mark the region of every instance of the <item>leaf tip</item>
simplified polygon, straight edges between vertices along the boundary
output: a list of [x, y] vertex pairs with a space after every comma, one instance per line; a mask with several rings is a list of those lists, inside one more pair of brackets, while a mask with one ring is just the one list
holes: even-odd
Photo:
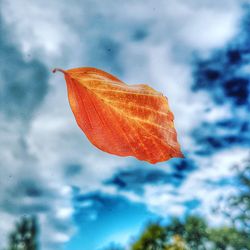
[[180, 154], [179, 153], [178, 158], [185, 158], [185, 156], [181, 151]]

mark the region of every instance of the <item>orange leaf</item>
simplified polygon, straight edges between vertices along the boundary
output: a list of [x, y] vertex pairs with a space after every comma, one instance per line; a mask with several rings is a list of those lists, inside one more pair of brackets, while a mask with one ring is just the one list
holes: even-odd
[[143, 84], [133, 85], [127, 85], [115, 77], [99, 69], [85, 67], [66, 70], [54, 69], [53, 72], [60, 71], [64, 73], [67, 86], [69, 102], [77, 123], [91, 142], [98, 148], [109, 153], [121, 156], [134, 156], [139, 159], [153, 163], [162, 162], [174, 157], [183, 157], [177, 140], [177, 136], [173, 121], [174, 117], [169, 108], [167, 100], [163, 95], [148, 86]]

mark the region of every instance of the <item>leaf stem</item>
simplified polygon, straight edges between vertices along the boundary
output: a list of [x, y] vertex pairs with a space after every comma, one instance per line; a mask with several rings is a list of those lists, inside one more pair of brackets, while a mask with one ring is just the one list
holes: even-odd
[[61, 73], [66, 74], [66, 71], [62, 69], [58, 68], [55, 68], [51, 71], [54, 73], [56, 73], [58, 71], [63, 72]]

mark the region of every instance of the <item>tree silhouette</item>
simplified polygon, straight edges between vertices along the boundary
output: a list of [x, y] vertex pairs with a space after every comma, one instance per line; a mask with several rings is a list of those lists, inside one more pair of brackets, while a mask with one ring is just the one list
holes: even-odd
[[9, 236], [9, 246], [6, 250], [38, 250], [38, 240], [37, 242], [38, 234], [38, 227], [36, 217], [32, 216], [34, 217], [24, 217], [16, 224], [16, 228], [15, 229]]
[[133, 250], [160, 250], [165, 248], [166, 236], [167, 236], [165, 228], [163, 227], [157, 223], [152, 223], [148, 225], [148, 226], [137, 241], [133, 244], [132, 249]]

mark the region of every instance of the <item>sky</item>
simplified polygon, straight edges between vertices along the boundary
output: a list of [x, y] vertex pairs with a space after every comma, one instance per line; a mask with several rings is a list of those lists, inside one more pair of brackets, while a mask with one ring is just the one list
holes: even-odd
[[[0, 183], [0, 249], [5, 248], [7, 236], [20, 216], [36, 214], [40, 224], [40, 242], [42, 250], [100, 250], [112, 243], [129, 245], [134, 236], [138, 235], [148, 221], [160, 219], [166, 222], [173, 216], [184, 217], [190, 214], [199, 214], [206, 217], [210, 224], [216, 225], [229, 223], [225, 217], [212, 215], [212, 210], [221, 198], [237, 192], [237, 185], [232, 167], [249, 157], [250, 139], [250, 122], [248, 117], [250, 109], [250, 36], [248, 32], [250, 20], [250, 2], [241, 0], [176, 0], [142, 1], [54, 0], [0, 0]], [[101, 152], [90, 143], [78, 127], [68, 104], [65, 82], [62, 75], [50, 73], [55, 66], [65, 69], [85, 66], [97, 67], [110, 73], [127, 83], [147, 83], [168, 97], [170, 107], [175, 116], [175, 126], [185, 159], [175, 159], [154, 165], [128, 157], [120, 157]], [[219, 204], [226, 209], [227, 204]]]

